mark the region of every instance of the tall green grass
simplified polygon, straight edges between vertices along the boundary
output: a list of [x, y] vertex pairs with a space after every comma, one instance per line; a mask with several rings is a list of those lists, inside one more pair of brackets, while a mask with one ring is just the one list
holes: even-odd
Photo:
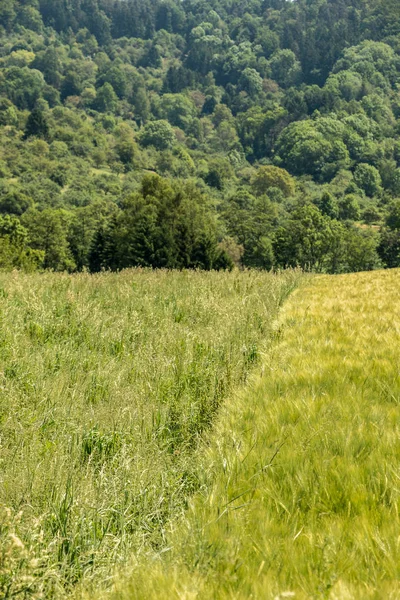
[[165, 525], [186, 507], [189, 497], [200, 488], [203, 477], [197, 449], [199, 440], [212, 424], [222, 402], [235, 387], [245, 382], [270, 336], [272, 324], [283, 301], [301, 277], [295, 272], [276, 275], [251, 272], [235, 273], [157, 272], [134, 270], [118, 274], [84, 275], [0, 275], [0, 559], [0, 598], [55, 598], [71, 594], [76, 584], [107, 586], [116, 566], [123, 565], [129, 555], [166, 550]]
[[265, 373], [226, 402], [220, 412], [201, 461], [206, 484], [190, 501], [184, 518], [169, 523], [165, 546], [144, 558], [139, 553], [133, 557], [130, 571], [121, 574], [111, 595], [112, 600], [237, 599], [281, 600], [285, 598], [345, 600], [397, 600], [400, 596], [400, 271], [386, 271], [333, 277], [316, 277], [290, 297], [276, 326], [276, 342], [264, 359]]

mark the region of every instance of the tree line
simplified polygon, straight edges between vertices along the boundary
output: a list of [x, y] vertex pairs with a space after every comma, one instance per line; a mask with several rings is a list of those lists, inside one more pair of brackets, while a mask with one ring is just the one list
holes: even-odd
[[236, 3], [226, 0], [120, 0], [4, 0], [0, 7], [0, 211], [1, 267], [8, 268], [75, 270], [119, 269], [135, 265], [174, 268], [230, 268], [234, 265], [264, 269], [298, 265], [318, 271], [338, 272], [400, 265], [398, 207], [400, 192], [400, 8], [395, 0], [306, 0], [252, 0]]

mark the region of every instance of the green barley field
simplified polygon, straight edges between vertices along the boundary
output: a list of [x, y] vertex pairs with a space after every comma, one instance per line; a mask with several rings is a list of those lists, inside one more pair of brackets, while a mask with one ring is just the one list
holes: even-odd
[[[263, 599], [398, 600], [400, 594], [400, 271], [385, 271], [341, 276], [322, 276], [309, 279], [292, 294], [275, 324], [276, 339], [263, 359], [263, 374], [254, 376], [247, 387], [234, 394], [224, 403], [202, 457], [204, 472], [209, 474], [207, 484], [191, 497], [185, 516], [169, 523], [165, 546], [157, 553], [132, 557], [130, 568], [118, 576], [112, 592], [103, 597], [114, 600], [149, 599]], [[87, 592], [91, 600], [100, 596]]]
[[0, 509], [0, 598], [99, 600], [226, 600], [263, 599], [398, 600], [400, 595], [400, 272], [395, 270], [336, 276], [305, 276], [296, 271], [278, 274], [252, 272], [208, 273], [134, 270], [116, 274], [87, 275], [0, 275]]
[[204, 486], [202, 447], [223, 401], [238, 387], [243, 387], [274, 335], [273, 324], [282, 303], [302, 279], [298, 271], [277, 275], [256, 272], [212, 273], [133, 270], [119, 274], [77, 275], [46, 274], [42, 275], [0, 274], [0, 598], [68, 598], [80, 588], [104, 589], [111, 584], [115, 568], [124, 566], [132, 556], [144, 556], [164, 550], [168, 523], [185, 511], [189, 498]]

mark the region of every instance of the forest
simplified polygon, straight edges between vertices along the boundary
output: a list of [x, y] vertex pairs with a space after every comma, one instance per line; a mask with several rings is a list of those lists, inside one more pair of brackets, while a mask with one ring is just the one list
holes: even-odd
[[131, 0], [1, 0], [0, 11], [0, 266], [3, 270], [114, 271], [135, 266], [162, 268], [230, 269], [235, 266], [270, 270], [291, 267], [326, 273], [341, 273], [400, 266], [400, 6], [395, 0]]

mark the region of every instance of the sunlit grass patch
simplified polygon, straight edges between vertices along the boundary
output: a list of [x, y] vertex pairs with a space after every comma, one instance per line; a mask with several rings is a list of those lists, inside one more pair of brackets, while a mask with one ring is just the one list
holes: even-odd
[[52, 598], [70, 594], [77, 583], [108, 583], [116, 566], [124, 563], [129, 554], [164, 548], [166, 523], [187, 506], [188, 498], [204, 484], [197, 450], [199, 439], [209, 430], [223, 401], [235, 387], [244, 383], [270, 339], [272, 324], [284, 299], [302, 277], [294, 271], [279, 275], [253, 272], [214, 273], [132, 270], [120, 274], [80, 275], [0, 275], [0, 500], [8, 519], [0, 524], [0, 597]]
[[138, 554], [133, 558], [131, 575], [122, 574], [111, 595], [112, 599], [157, 598], [271, 598], [390, 599], [400, 598], [400, 444], [400, 371], [400, 275], [398, 270], [333, 277], [320, 276], [292, 295], [275, 327], [277, 341], [265, 358], [264, 375], [227, 402], [222, 409], [203, 458], [203, 471], [209, 475], [203, 492], [195, 494], [184, 517], [171, 523], [164, 547], [145, 560]]

